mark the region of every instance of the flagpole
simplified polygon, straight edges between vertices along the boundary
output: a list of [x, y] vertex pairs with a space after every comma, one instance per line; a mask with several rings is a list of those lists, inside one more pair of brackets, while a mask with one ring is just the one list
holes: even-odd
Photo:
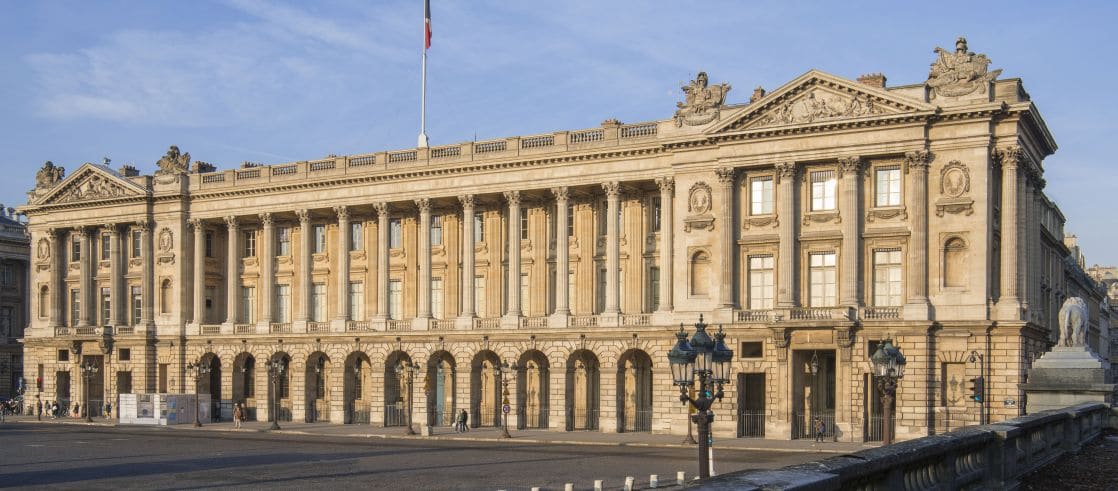
[[418, 138], [417, 148], [428, 148], [428, 138], [425, 129], [426, 107], [427, 68], [428, 29], [429, 15], [428, 0], [424, 1], [424, 19], [425, 27], [423, 43], [422, 62], [421, 91], [421, 129]]

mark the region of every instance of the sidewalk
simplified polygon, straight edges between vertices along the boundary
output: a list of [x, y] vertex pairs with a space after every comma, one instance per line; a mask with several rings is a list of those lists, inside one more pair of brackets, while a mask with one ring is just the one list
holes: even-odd
[[[242, 433], [265, 432], [290, 435], [301, 435], [340, 438], [368, 438], [465, 441], [502, 441], [500, 428], [471, 428], [468, 433], [457, 433], [447, 427], [432, 427], [432, 436], [406, 435], [403, 427], [378, 427], [367, 425], [347, 425], [324, 423], [281, 422], [282, 430], [270, 431], [270, 422], [246, 422], [241, 429], [234, 428], [232, 422], [205, 423], [200, 429], [188, 424], [172, 425], [164, 427], [144, 425], [117, 425], [115, 420], [95, 418], [93, 423], [71, 418], [37, 421], [35, 417], [23, 416], [8, 416], [5, 421], [15, 423], [61, 424], [130, 428], [156, 428], [172, 431], [213, 432], [238, 432]], [[682, 444], [683, 436], [645, 433], [607, 433], [588, 431], [518, 430], [510, 429], [511, 442], [547, 444], [654, 447], [663, 448], [694, 448], [694, 445]], [[874, 443], [848, 442], [835, 442], [815, 443], [809, 440], [774, 440], [755, 438], [721, 439], [715, 438], [714, 447], [721, 450], [736, 450], [789, 452], [850, 453], [878, 446]]]

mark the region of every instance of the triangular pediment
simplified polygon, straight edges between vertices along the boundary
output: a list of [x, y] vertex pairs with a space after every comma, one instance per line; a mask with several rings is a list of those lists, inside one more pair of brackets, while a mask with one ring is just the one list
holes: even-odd
[[43, 205], [115, 199], [146, 196], [146, 191], [143, 187], [120, 177], [117, 173], [107, 167], [89, 163], [85, 163], [76, 171], [45, 193], [41, 194], [34, 204]]
[[857, 121], [865, 119], [883, 118], [935, 111], [935, 106], [891, 93], [885, 90], [818, 71], [812, 70], [759, 99], [743, 107], [735, 113], [727, 115], [723, 122], [706, 132], [710, 134], [733, 132], [747, 130], [805, 126], [838, 121]]

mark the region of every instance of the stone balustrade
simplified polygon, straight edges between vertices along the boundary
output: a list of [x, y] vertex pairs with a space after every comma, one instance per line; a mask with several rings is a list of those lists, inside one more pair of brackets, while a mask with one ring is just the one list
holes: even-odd
[[716, 490], [819, 490], [864, 489], [914, 490], [996, 489], [1016, 489], [1022, 476], [1045, 466], [1067, 454], [1076, 452], [1084, 444], [1100, 436], [1104, 428], [1113, 427], [1111, 420], [1115, 412], [1106, 404], [1090, 403], [1057, 410], [1046, 411], [989, 425], [967, 427], [940, 435], [931, 436], [775, 470], [750, 470], [725, 474], [694, 485], [693, 489]]

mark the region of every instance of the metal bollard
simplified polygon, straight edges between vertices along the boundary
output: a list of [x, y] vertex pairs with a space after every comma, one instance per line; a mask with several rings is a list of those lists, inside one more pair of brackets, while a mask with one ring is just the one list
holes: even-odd
[[684, 485], [685, 481], [685, 472], [683, 471], [678, 471], [677, 474], [677, 485], [681, 486]]
[[603, 491], [604, 485], [604, 481], [602, 480], [595, 480], [594, 483], [594, 488], [593, 486], [594, 491]]
[[654, 474], [651, 474], [649, 480], [649, 488], [654, 489], [658, 487], [658, 475]]
[[635, 479], [631, 476], [626, 476], [625, 481], [624, 487], [624, 491], [633, 491]]
[[540, 491], [540, 488], [538, 487], [533, 487], [532, 486], [531, 491]]
[[564, 490], [565, 491], [574, 491], [574, 487], [573, 483], [565, 483]]

